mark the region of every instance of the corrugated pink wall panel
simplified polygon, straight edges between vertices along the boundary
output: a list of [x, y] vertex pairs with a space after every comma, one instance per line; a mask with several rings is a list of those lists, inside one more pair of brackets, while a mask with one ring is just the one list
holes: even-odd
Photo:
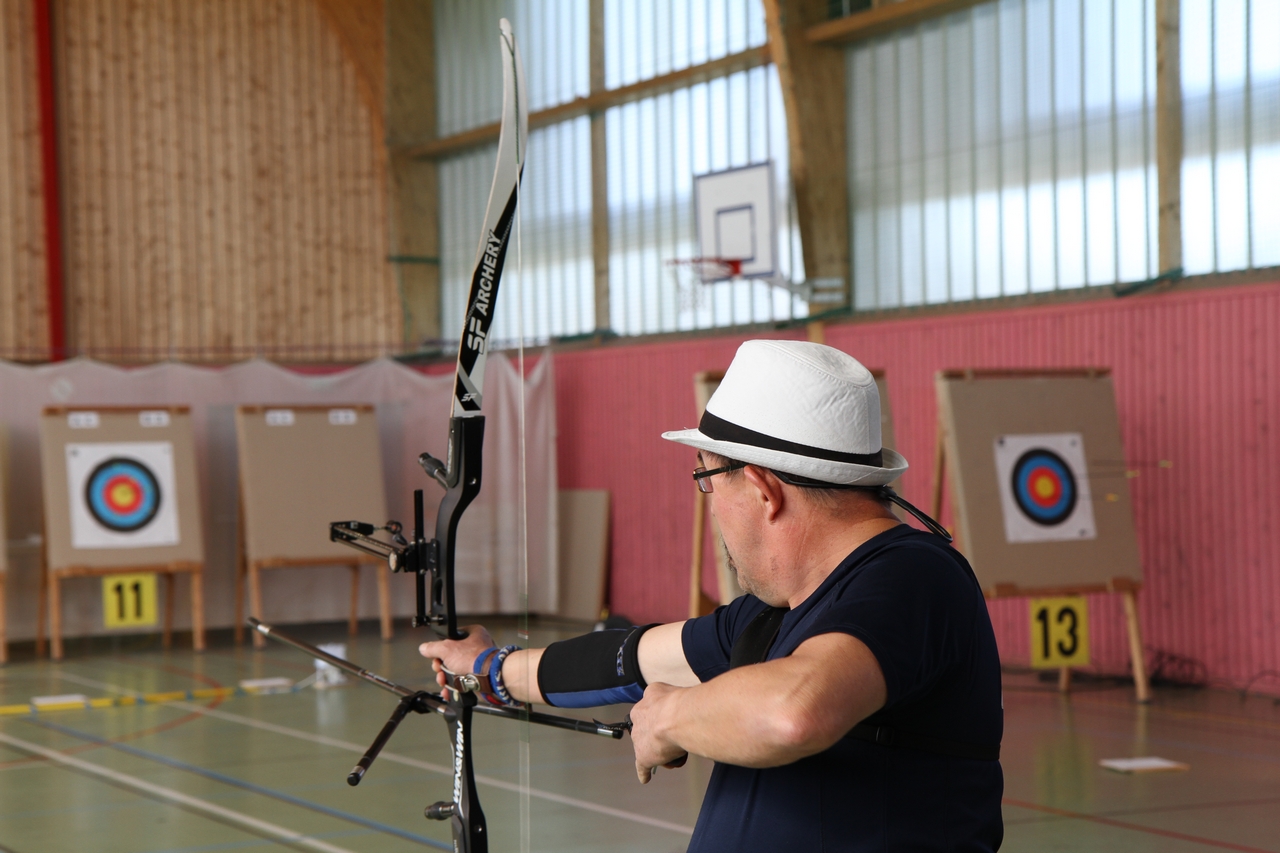
[[[1238, 685], [1264, 670], [1280, 670], [1280, 565], [1280, 486], [1280, 455], [1274, 446], [1280, 422], [1280, 283], [1064, 305], [828, 327], [827, 340], [872, 367], [885, 368], [900, 448], [913, 465], [904, 480], [904, 496], [923, 506], [928, 505], [936, 419], [933, 374], [943, 368], [1110, 366], [1113, 370], [1126, 457], [1142, 474], [1131, 482], [1146, 583], [1140, 602], [1147, 646], [1204, 661], [1211, 676]], [[694, 425], [692, 375], [696, 370], [725, 368], [741, 336], [564, 353], [557, 364], [560, 477], [562, 487], [607, 488], [614, 494], [611, 606], [639, 621], [679, 619], [685, 614], [692, 516], [691, 453], [659, 439], [662, 430]], [[1092, 613], [1095, 663], [1110, 671], [1123, 671], [1127, 657], [1121, 607], [1113, 597], [1095, 596]], [[1028, 617], [1024, 601], [993, 601], [991, 609], [1005, 659], [1015, 664], [1027, 660]], [[1257, 684], [1258, 688], [1280, 690], [1280, 680]], [[1173, 460], [1172, 469], [1154, 467], [1162, 459]]]

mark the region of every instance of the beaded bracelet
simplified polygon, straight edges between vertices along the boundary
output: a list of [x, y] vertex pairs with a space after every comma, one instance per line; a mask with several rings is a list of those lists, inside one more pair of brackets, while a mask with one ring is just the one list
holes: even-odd
[[499, 649], [494, 657], [489, 670], [489, 680], [494, 694], [503, 705], [510, 707], [520, 707], [523, 703], [515, 701], [507, 689], [501, 673], [504, 660], [513, 652], [521, 649], [515, 645], [509, 645]]

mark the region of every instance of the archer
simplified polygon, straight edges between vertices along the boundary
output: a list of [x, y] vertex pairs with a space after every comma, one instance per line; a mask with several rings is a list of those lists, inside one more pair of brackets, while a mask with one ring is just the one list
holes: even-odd
[[[730, 563], [747, 594], [697, 620], [588, 634], [540, 649], [495, 648], [483, 626], [469, 626], [466, 638], [422, 643], [442, 686], [469, 672], [492, 701], [574, 707], [634, 702], [630, 717], [637, 776], [646, 784], [657, 767], [679, 767], [690, 752], [716, 762], [689, 850], [997, 850], [1002, 838], [1001, 706], [999, 662], [993, 632], [979, 584], [944, 530], [887, 487], [908, 468], [904, 458], [881, 445], [879, 402], [874, 380], [860, 363], [838, 350], [812, 343], [750, 340], [740, 348], [697, 428], [665, 433], [663, 438], [698, 448], [697, 487], [710, 494]], [[927, 532], [902, 524], [889, 508], [898, 503], [931, 529]]]

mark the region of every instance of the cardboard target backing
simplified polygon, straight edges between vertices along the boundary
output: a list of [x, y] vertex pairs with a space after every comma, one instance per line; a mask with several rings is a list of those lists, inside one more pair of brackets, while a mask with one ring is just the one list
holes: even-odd
[[1015, 587], [1021, 591], [1104, 586], [1117, 577], [1141, 582], [1142, 576], [1112, 380], [1106, 369], [1034, 373], [957, 371], [940, 372], [935, 380], [958, 544], [971, 563], [984, 590]]
[[204, 561], [200, 502], [192, 427], [188, 408], [58, 408], [45, 409], [40, 424], [41, 451], [48, 567], [55, 571], [68, 568], [113, 568]]
[[[329, 541], [329, 523], [334, 521], [357, 520], [382, 525], [388, 518], [376, 412], [371, 405], [346, 406], [238, 406], [236, 417], [245, 555], [249, 561], [299, 561], [344, 558], [356, 563], [362, 556], [348, 547]], [[411, 535], [411, 518], [405, 533]]]

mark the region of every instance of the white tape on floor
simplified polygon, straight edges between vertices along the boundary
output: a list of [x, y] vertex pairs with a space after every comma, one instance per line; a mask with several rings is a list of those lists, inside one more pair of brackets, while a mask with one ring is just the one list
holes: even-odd
[[[310, 742], [361, 754], [365, 752], [365, 746], [332, 738], [315, 733], [283, 726], [220, 710], [184, 702], [173, 702], [168, 706]], [[687, 835], [693, 835], [692, 827], [531, 787], [529, 793], [531, 797]], [[453, 777], [453, 767], [424, 761], [383, 750], [378, 759], [433, 772], [448, 777]], [[136, 691], [66, 672], [64, 668], [57, 677], [79, 684], [122, 695], [142, 695]], [[481, 784], [517, 793], [522, 791], [520, 784], [477, 774], [476, 781]]]
[[43, 747], [37, 744], [0, 732], [0, 742], [31, 755], [37, 755], [59, 764], [135, 790], [146, 795], [192, 810], [248, 830], [256, 834], [319, 853], [352, 853], [352, 851], [329, 844], [285, 828], [145, 780]]

